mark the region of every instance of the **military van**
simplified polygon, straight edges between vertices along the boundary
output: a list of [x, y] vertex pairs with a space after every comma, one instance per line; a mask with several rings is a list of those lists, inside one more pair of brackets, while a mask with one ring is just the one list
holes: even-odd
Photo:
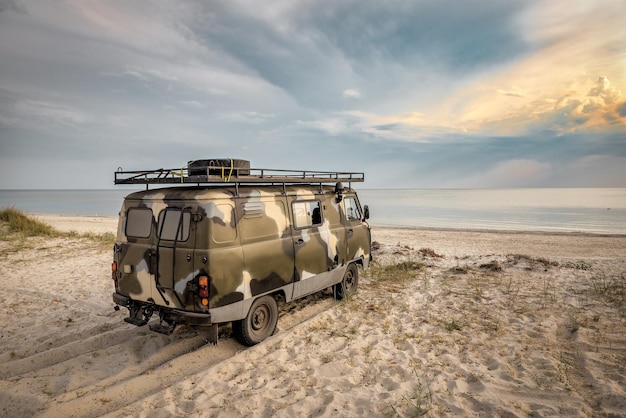
[[362, 207], [351, 183], [364, 182], [364, 173], [350, 172], [299, 171], [251, 168], [247, 160], [216, 159], [191, 161], [183, 168], [140, 171], [124, 171], [120, 168], [115, 173], [115, 184], [145, 184], [145, 190], [133, 192], [126, 196], [121, 208], [112, 264], [115, 308], [126, 307], [130, 315], [123, 320], [138, 327], [147, 324], [154, 313], [160, 318], [149, 327], [154, 331], [170, 335], [179, 323], [199, 327], [211, 342], [217, 343], [219, 324], [231, 323], [234, 336], [245, 345], [255, 345], [275, 333], [278, 317], [277, 297], [286, 303], [331, 287], [337, 299], [342, 299], [357, 289], [359, 268], [366, 269], [371, 261], [371, 239], [368, 206]]

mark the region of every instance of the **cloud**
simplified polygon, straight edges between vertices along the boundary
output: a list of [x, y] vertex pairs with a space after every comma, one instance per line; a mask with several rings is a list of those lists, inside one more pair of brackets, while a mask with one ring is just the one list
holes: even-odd
[[174, 75], [165, 73], [156, 69], [147, 69], [135, 68], [126, 70], [121, 74], [124, 76], [128, 76], [135, 77], [140, 80], [147, 81], [152, 79], [156, 79], [168, 81], [178, 81], [178, 77]]
[[215, 115], [217, 119], [223, 120], [232, 123], [259, 124], [269, 121], [276, 116], [272, 114], [265, 114], [257, 112], [251, 111], [242, 111], [240, 112], [219, 113]]
[[328, 135], [334, 136], [354, 134], [360, 132], [362, 128], [359, 123], [359, 119], [347, 114], [336, 114], [325, 118], [316, 120], [297, 120], [295, 126], [300, 129], [304, 128], [304, 129], [322, 132]]
[[[625, 148], [626, 104], [622, 92], [626, 87], [623, 54], [626, 33], [619, 1], [599, 0], [573, 6], [565, 0], [506, 1], [478, 0], [466, 5], [436, 0], [277, 1], [258, 9], [247, 0], [223, 2], [145, 2], [0, 0], [0, 38], [11, 42], [0, 42], [0, 167], [11, 158], [36, 155], [51, 159], [101, 160], [112, 166], [150, 162], [159, 167], [211, 156], [199, 154], [247, 155], [256, 161], [312, 167], [335, 164], [371, 169], [370, 182], [384, 177], [385, 167], [403, 167], [403, 187], [445, 187], [536, 184], [551, 185], [584, 180], [575, 170], [601, 185], [613, 181], [602, 176], [626, 174], [614, 159], [603, 160], [612, 170], [601, 170], [601, 164], [576, 165], [587, 156], [621, 156]], [[351, 156], [338, 163], [329, 154]]]
[[485, 169], [473, 173], [458, 182], [459, 187], [482, 188], [527, 187], [539, 187], [544, 184], [549, 180], [552, 174], [552, 166], [548, 163], [540, 162], [536, 160], [518, 159], [497, 161], [485, 166]]
[[19, 0], [0, 0], [0, 13], [4, 12], [9, 11], [20, 13], [24, 13], [27, 11], [26, 10], [23, 5]]
[[199, 102], [195, 100], [187, 100], [185, 101], [181, 101], [178, 103], [184, 104], [182, 105], [197, 109], [201, 109], [206, 107], [207, 106], [203, 103]]
[[617, 187], [622, 188], [626, 187], [626, 179], [624, 166], [626, 168], [626, 155], [611, 155], [591, 154], [569, 162], [564, 168], [563, 176], [559, 179], [565, 186], [572, 187], [596, 187], [599, 183], [606, 187]]
[[348, 98], [357, 99], [361, 97], [361, 94], [359, 90], [355, 89], [345, 89], [343, 92], [343, 96], [344, 98]]
[[626, 27], [623, 23], [624, 9], [621, 3], [601, 0], [578, 7], [568, 7], [566, 2], [534, 2], [517, 16], [517, 23], [528, 44], [527, 50], [505, 65], [483, 73], [457, 90], [426, 112], [431, 122], [450, 125], [473, 133], [482, 132], [489, 135], [518, 135], [550, 129], [562, 131], [579, 130], [594, 130], [625, 123], [620, 112], [620, 91], [626, 83], [622, 52], [626, 35]]
[[523, 97], [525, 96], [522, 90], [518, 87], [514, 85], [509, 90], [499, 89], [497, 89], [497, 92], [502, 95], [516, 97]]
[[49, 122], [59, 124], [66, 126], [73, 127], [87, 122], [91, 119], [86, 113], [76, 108], [58, 103], [53, 103], [31, 100], [23, 100], [16, 103], [16, 108], [18, 112], [29, 115], [31, 117], [45, 122]]

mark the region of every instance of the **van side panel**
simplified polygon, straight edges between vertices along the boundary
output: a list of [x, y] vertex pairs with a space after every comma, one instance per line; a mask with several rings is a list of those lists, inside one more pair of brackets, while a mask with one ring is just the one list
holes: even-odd
[[204, 201], [199, 206], [199, 211], [203, 219], [200, 223], [197, 241], [196, 260], [196, 265], [202, 266], [200, 273], [208, 275], [210, 283], [210, 291], [209, 308], [215, 308], [238, 302], [244, 299], [241, 290], [243, 279], [243, 254], [240, 244], [236, 220], [235, 203], [232, 199], [227, 200], [217, 199]]
[[244, 261], [243, 282], [238, 290], [242, 292], [245, 299], [277, 289], [293, 282], [294, 275], [293, 246], [289, 221], [285, 198], [279, 194], [275, 193], [253, 190], [247, 195], [237, 199], [237, 213], [240, 238]]

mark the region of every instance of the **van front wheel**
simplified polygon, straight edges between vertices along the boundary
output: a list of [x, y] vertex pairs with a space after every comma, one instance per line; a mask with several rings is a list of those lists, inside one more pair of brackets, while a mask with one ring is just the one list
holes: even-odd
[[347, 268], [342, 281], [334, 286], [334, 295], [337, 300], [342, 300], [353, 295], [356, 291], [358, 284], [358, 270], [356, 265], [352, 262]]
[[259, 298], [254, 301], [246, 318], [233, 322], [233, 332], [238, 341], [245, 345], [250, 346], [257, 344], [261, 342], [274, 333], [277, 325], [278, 317], [278, 308], [276, 300], [271, 296], [267, 295]]

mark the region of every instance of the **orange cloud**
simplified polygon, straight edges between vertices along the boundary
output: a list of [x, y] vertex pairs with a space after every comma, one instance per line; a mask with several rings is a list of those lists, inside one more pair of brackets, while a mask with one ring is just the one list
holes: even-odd
[[486, 74], [448, 98], [439, 106], [424, 112], [430, 121], [457, 131], [501, 135], [519, 135], [537, 127], [566, 131], [585, 129], [599, 129], [626, 125], [626, 102], [620, 90], [626, 88], [626, 61], [622, 55], [626, 44], [626, 9], [623, 2], [600, 1], [578, 5], [567, 2], [545, 2], [524, 17], [522, 24], [529, 42], [535, 45], [534, 51], [521, 60]]

